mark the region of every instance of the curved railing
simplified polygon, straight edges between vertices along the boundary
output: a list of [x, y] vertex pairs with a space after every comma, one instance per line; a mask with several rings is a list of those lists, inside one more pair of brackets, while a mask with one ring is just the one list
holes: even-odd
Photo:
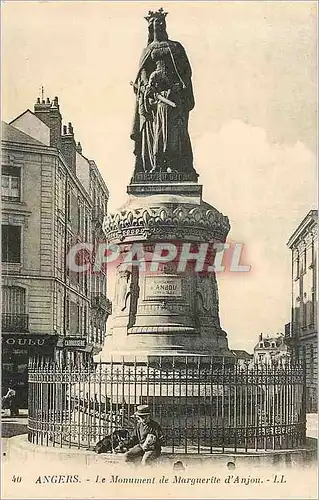
[[269, 366], [251, 365], [243, 366], [216, 365], [214, 359], [190, 357], [160, 358], [145, 363], [124, 359], [119, 363], [98, 363], [93, 368], [80, 365], [64, 366], [42, 360], [32, 360], [29, 369], [29, 440], [34, 443], [50, 446], [91, 447], [104, 436], [119, 428], [134, 428], [133, 415], [138, 404], [150, 404], [153, 418], [161, 424], [165, 437], [165, 450], [177, 453], [207, 453], [243, 450], [265, 450], [290, 449], [302, 446], [305, 442], [306, 429], [305, 408], [305, 384], [303, 366], [287, 362]]

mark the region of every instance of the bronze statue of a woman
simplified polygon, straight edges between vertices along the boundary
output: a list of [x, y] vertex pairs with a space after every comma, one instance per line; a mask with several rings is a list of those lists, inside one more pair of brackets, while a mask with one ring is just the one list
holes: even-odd
[[141, 172], [147, 173], [160, 172], [181, 172], [186, 174], [189, 179], [197, 180], [197, 175], [193, 167], [193, 157], [191, 144], [188, 131], [188, 123], [189, 113], [194, 107], [194, 98], [191, 79], [192, 71], [185, 50], [179, 42], [169, 40], [167, 35], [165, 18], [167, 13], [160, 9], [156, 12], [150, 11], [147, 17], [149, 34], [147, 47], [143, 51], [137, 75], [133, 85], [136, 96], [136, 106], [132, 133], [131, 137], [135, 142], [134, 153], [136, 157], [135, 174]]

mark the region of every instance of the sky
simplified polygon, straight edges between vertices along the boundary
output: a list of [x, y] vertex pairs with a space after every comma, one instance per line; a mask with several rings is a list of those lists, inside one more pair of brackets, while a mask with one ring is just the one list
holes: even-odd
[[290, 319], [291, 277], [291, 254], [285, 243], [309, 210], [316, 208], [317, 158], [317, 52], [317, 2], [295, 1], [268, 2], [264, 1], [206, 2], [112, 2], [78, 1], [27, 2], [7, 1], [2, 4], [2, 119], [8, 122], [28, 108], [32, 110], [42, 85], [46, 97], [58, 96], [64, 123], [72, 122], [76, 140], [81, 141], [84, 155], [95, 160], [110, 191], [109, 211], [113, 211], [127, 201], [126, 188], [132, 174], [134, 165], [133, 144], [129, 137], [133, 114], [134, 98], [129, 82], [135, 78], [139, 59], [147, 39], [147, 25], [144, 17], [149, 9], [156, 10], [162, 6], [168, 11], [167, 26], [169, 38], [181, 42], [186, 49], [193, 71], [193, 82], [196, 105], [190, 116], [190, 132], [199, 181], [203, 186], [203, 198], [230, 218], [229, 240], [245, 244], [245, 264], [252, 265], [249, 273], [220, 273], [218, 277], [221, 321], [231, 348], [252, 350], [261, 332], [271, 334], [284, 331], [284, 326]]

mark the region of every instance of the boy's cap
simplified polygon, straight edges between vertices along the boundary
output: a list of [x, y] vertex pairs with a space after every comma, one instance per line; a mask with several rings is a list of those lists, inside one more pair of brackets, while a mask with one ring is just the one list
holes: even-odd
[[150, 409], [148, 405], [139, 405], [136, 410], [135, 415], [140, 416], [145, 416], [150, 414]]

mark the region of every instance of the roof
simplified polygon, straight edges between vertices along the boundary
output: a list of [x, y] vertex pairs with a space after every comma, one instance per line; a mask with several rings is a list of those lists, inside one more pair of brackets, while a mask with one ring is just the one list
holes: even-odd
[[36, 116], [29, 108], [27, 109], [21, 113], [19, 115], [9, 122], [9, 125], [13, 125], [15, 121], [19, 120], [21, 117], [28, 113], [30, 113], [35, 116]]
[[318, 210], [310, 210], [308, 213], [299, 225], [290, 238], [287, 244], [288, 247], [290, 248], [299, 240], [302, 235], [303, 231], [312, 223], [318, 223]]
[[43, 143], [33, 138], [27, 134], [19, 130], [13, 126], [3, 121], [1, 122], [2, 128], [2, 140], [10, 142], [20, 143], [30, 145], [43, 147], [44, 145]]
[[[285, 343], [285, 339], [284, 335], [281, 335], [277, 337], [265, 337], [259, 340], [257, 344], [256, 344], [254, 348], [254, 352], [260, 350], [264, 351], [265, 350], [271, 350], [275, 348], [281, 350], [285, 349], [287, 348], [287, 344]], [[263, 343], [263, 347], [259, 347], [261, 342]], [[274, 342], [276, 346], [272, 347], [272, 345]]]
[[247, 351], [243, 350], [231, 350], [231, 351], [237, 358], [246, 359], [250, 359], [254, 356], [253, 355], [248, 353]]

